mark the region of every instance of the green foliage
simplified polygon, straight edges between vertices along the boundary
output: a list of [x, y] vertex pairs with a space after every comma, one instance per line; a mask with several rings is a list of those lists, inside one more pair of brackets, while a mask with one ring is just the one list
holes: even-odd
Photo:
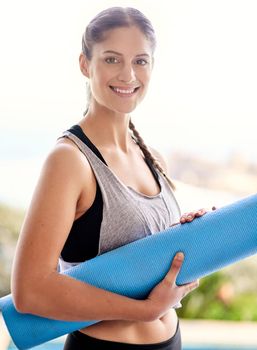
[[[240, 293], [231, 293], [230, 287], [234, 287], [231, 284], [231, 278], [229, 275], [222, 272], [217, 272], [200, 280], [200, 286], [195, 290], [186, 296], [182, 301], [183, 307], [177, 310], [178, 316], [180, 317], [192, 319], [207, 319], [228, 320], [257, 321], [257, 294], [248, 292]], [[228, 291], [226, 294], [226, 288]]]
[[24, 212], [14, 209], [0, 203], [0, 297], [9, 293], [10, 291], [10, 277], [13, 258], [16, 244], [22, 223], [24, 216]]

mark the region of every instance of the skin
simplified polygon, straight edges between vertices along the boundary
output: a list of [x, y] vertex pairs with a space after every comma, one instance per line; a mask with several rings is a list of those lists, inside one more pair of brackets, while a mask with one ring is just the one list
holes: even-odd
[[[57, 269], [59, 256], [70, 231], [73, 222], [89, 209], [94, 201], [96, 190], [96, 180], [87, 159], [72, 141], [64, 138], [58, 140], [55, 146], [45, 161], [19, 236], [13, 267], [11, 285], [15, 306], [19, 311], [62, 320], [92, 320], [99, 319], [103, 321], [80, 331], [97, 338], [131, 343], [154, 343], [163, 341], [171, 337], [175, 332], [177, 324], [177, 316], [173, 307], [187, 294], [198, 286], [198, 280], [183, 286], [176, 286], [176, 278], [183, 262], [183, 255], [179, 254], [172, 260], [170, 269], [165, 277], [151, 292], [146, 300], [135, 300], [91, 286], [58, 273]], [[153, 60], [150, 44], [142, 32], [135, 27], [111, 29], [106, 35], [105, 40], [93, 47], [93, 55], [90, 62], [82, 53], [79, 58], [80, 70], [89, 80], [92, 92], [92, 97], [87, 115], [78, 123], [89, 138], [99, 150], [110, 168], [124, 184], [131, 187], [137, 191], [149, 195], [156, 195], [160, 189], [144, 160], [142, 152], [130, 136], [129, 123], [130, 114], [143, 99], [147, 91], [153, 66]], [[205, 214], [207, 210], [204, 209], [184, 214], [180, 220], [180, 224], [185, 224]], [[136, 93], [129, 97], [120, 96], [112, 90], [110, 86], [125, 88], [139, 87]], [[167, 172], [167, 168], [164, 158], [153, 148], [152, 151]], [[103, 54], [111, 49], [120, 55], [112, 53]]]

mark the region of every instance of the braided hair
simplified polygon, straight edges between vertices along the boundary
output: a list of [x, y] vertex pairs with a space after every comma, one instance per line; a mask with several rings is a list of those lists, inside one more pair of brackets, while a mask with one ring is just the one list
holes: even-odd
[[144, 154], [145, 158], [150, 160], [154, 167], [158, 169], [162, 175], [167, 181], [170, 186], [174, 191], [176, 187], [170, 178], [165, 172], [161, 164], [156, 157], [154, 157], [148, 146], [145, 143], [143, 139], [140, 135], [138, 131], [136, 129], [130, 118], [129, 127], [133, 134], [135, 140]]

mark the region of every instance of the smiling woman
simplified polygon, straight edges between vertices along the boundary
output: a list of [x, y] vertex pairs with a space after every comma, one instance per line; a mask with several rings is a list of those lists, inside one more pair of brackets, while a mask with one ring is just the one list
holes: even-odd
[[[177, 254], [166, 277], [156, 285], [145, 300], [136, 300], [92, 286], [59, 273], [94, 257], [128, 243], [159, 232], [180, 221], [181, 217], [179, 205], [173, 193], [174, 185], [166, 173], [167, 167], [163, 157], [156, 151], [146, 145], [131, 120], [131, 113], [145, 97], [152, 73], [156, 40], [151, 22], [137, 9], [131, 8], [114, 7], [102, 11], [88, 25], [83, 36], [81, 53], [79, 59], [81, 72], [87, 78], [90, 89], [90, 99], [88, 108], [83, 118], [60, 136], [54, 148], [46, 159], [20, 234], [12, 273], [12, 290], [14, 302], [18, 311], [66, 321], [91, 320], [100, 319], [104, 321], [68, 334], [64, 350], [89, 349], [148, 349], [181, 350], [181, 341], [179, 324], [175, 309], [180, 305], [180, 300], [198, 285], [198, 280], [183, 286], [177, 286], [175, 282], [183, 261], [183, 254]], [[204, 210], [183, 215], [182, 224], [193, 220], [207, 212]]]

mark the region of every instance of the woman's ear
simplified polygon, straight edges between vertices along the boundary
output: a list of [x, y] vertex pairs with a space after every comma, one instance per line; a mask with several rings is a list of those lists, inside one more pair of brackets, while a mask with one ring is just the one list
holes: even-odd
[[89, 66], [88, 61], [86, 57], [82, 52], [79, 57], [79, 61], [80, 69], [83, 75], [85, 75], [88, 79], [89, 77]]

